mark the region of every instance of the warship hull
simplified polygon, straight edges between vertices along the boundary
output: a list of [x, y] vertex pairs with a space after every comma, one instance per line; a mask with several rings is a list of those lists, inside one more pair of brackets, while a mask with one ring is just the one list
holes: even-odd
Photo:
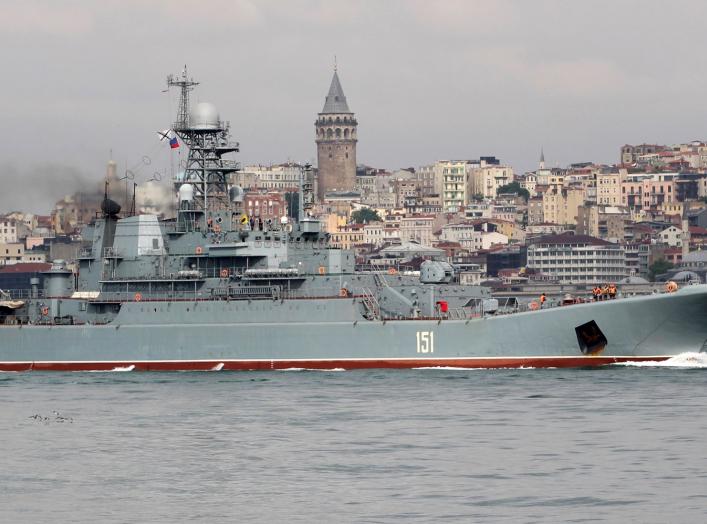
[[[461, 320], [442, 319], [370, 320], [361, 317], [357, 297], [297, 300], [125, 302], [115, 320], [108, 324], [1, 326], [0, 331], [0, 371], [192, 371], [455, 367], [465, 368], [582, 367], [641, 360], [664, 360], [681, 353], [707, 351], [707, 285], [685, 287], [678, 292]], [[583, 351], [577, 328], [594, 322], [606, 343], [591, 352]]]

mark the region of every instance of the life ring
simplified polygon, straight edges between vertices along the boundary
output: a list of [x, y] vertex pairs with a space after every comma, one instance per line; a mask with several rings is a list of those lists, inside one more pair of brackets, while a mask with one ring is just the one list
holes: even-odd
[[318, 273], [321, 275], [327, 274], [326, 273], [326, 268], [324, 266], [320, 266], [318, 269]]
[[678, 290], [678, 285], [675, 281], [670, 281], [665, 285], [665, 289], [668, 293], [672, 293]]
[[197, 246], [195, 249], [195, 254], [197, 255], [201, 255], [203, 252], [203, 248], [201, 246]]
[[142, 300], [142, 296], [141, 293], [138, 292], [134, 294], [134, 299], [136, 302], [140, 302]]
[[529, 305], [530, 310], [532, 310], [534, 311], [539, 309], [539, 305], [537, 301], [531, 301]]
[[391, 268], [388, 269], [388, 274], [391, 275], [395, 275], [397, 274], [397, 270], [396, 269], [391, 267]]
[[43, 316], [47, 316], [49, 313], [49, 308], [45, 306], [41, 308], [41, 312]]
[[224, 268], [224, 269], [221, 270], [220, 273], [221, 278], [228, 278], [229, 276], [229, 270]]
[[349, 293], [347, 289], [345, 288], [341, 288], [339, 292], [339, 297], [340, 297], [344, 298], [349, 296]]
[[221, 231], [221, 226], [219, 224], [215, 224], [214, 226], [213, 224], [213, 231], [216, 233], [220, 233]]

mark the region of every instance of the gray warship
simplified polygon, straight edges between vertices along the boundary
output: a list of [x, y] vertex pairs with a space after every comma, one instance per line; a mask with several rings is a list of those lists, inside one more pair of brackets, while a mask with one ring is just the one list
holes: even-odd
[[510, 298], [500, 304], [485, 287], [460, 285], [453, 266], [443, 261], [425, 261], [416, 273], [397, 269], [355, 271], [354, 253], [329, 247], [329, 237], [313, 214], [313, 172], [302, 169], [298, 220], [261, 221], [243, 212], [243, 189], [228, 183], [239, 164], [226, 158], [240, 149], [230, 138], [229, 128], [211, 104], [189, 105], [189, 93], [196, 84], [185, 73], [167, 81], [181, 90], [179, 110], [173, 130], [189, 150], [184, 173], [175, 187], [177, 218], [162, 221], [155, 215], [121, 215], [120, 206], [106, 195], [94, 221], [83, 230], [78, 275], [58, 261], [46, 272], [42, 289], [36, 281], [27, 294], [8, 290], [0, 294], [0, 371], [56, 370], [61, 371], [187, 371], [459, 367], [464, 368], [543, 367], [580, 367], [641, 360], [664, 360], [681, 353], [707, 351], [707, 285], [688, 286], [674, 292], [534, 310]]

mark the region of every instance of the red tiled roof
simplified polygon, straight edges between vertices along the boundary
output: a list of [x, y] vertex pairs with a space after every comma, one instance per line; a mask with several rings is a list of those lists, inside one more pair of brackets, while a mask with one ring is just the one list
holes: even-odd
[[18, 264], [8, 265], [0, 268], [0, 273], [31, 273], [47, 271], [51, 268], [52, 264], [48, 263], [20, 263]]
[[689, 226], [689, 230], [690, 234], [695, 235], [707, 235], [707, 228], [705, 228], [697, 226]]

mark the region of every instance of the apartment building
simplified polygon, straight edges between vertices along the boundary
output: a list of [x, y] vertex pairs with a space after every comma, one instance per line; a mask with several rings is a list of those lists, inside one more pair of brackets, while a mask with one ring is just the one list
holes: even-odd
[[528, 247], [527, 256], [527, 267], [543, 274], [564, 284], [588, 284], [617, 282], [628, 275], [625, 252], [622, 246], [592, 236], [563, 233], [559, 235], [544, 236], [534, 240]]
[[585, 192], [583, 188], [574, 186], [564, 187], [559, 184], [554, 184], [549, 186], [548, 190], [543, 193], [543, 221], [552, 223], [561, 224], [572, 225], [576, 224], [578, 211], [579, 206], [583, 205], [585, 198]]

